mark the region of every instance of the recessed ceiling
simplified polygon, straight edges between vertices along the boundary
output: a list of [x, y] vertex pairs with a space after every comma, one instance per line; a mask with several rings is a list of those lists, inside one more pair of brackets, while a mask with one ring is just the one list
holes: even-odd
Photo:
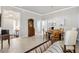
[[17, 6], [17, 7], [27, 10], [37, 13], [41, 14], [45, 14], [58, 10], [65, 8], [71, 7], [69, 6]]

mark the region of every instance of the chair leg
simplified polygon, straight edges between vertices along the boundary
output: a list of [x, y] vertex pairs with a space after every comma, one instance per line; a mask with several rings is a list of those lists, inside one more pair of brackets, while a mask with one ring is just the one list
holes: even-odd
[[66, 45], [64, 45], [64, 51], [66, 54]]
[[76, 48], [75, 50], [76, 46], [74, 45], [73, 44], [74, 48], [73, 52], [76, 53]]
[[1, 49], [3, 49], [3, 39], [1, 39]]
[[10, 47], [10, 36], [8, 39], [8, 44]]

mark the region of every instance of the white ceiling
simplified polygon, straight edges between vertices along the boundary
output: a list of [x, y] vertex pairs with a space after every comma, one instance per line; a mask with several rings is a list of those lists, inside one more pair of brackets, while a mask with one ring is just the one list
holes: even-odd
[[34, 12], [40, 14], [45, 14], [58, 10], [65, 8], [71, 7], [69, 6], [18, 6], [16, 7], [20, 8]]

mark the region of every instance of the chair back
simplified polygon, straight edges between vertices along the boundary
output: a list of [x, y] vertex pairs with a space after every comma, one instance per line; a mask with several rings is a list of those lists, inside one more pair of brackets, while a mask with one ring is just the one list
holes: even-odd
[[1, 31], [1, 35], [9, 34], [9, 30], [3, 29]]
[[71, 30], [72, 31], [67, 31], [65, 32], [64, 43], [66, 45], [76, 45], [77, 35], [77, 31]]
[[52, 32], [54, 33], [53, 34], [54, 38], [59, 38], [60, 36], [60, 31], [56, 30]]

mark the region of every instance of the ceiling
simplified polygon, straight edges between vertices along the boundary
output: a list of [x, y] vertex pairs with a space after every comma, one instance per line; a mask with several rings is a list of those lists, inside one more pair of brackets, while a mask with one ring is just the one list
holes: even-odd
[[18, 6], [16, 7], [20, 8], [34, 12], [40, 14], [45, 14], [56, 11], [56, 10], [60, 10], [61, 9], [71, 7], [69, 6]]

